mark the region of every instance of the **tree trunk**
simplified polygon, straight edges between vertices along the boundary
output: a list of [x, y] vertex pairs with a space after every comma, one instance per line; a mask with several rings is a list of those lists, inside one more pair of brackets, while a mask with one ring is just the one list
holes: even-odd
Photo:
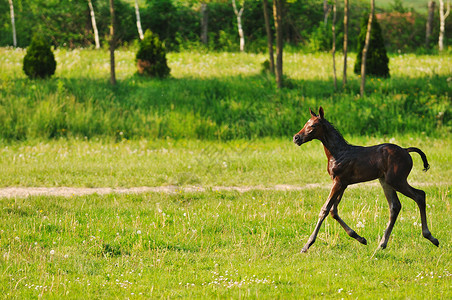
[[16, 47], [17, 47], [17, 39], [16, 34], [15, 19], [14, 8], [13, 1], [11, 0], [9, 0], [10, 9], [11, 21], [12, 28], [13, 42], [13, 46]]
[[265, 27], [267, 36], [267, 42], [269, 54], [270, 70], [271, 74], [275, 74], [274, 54], [273, 53], [273, 41], [271, 29], [269, 16], [268, 11], [268, 0], [263, 0], [263, 10], [265, 23]]
[[435, 2], [436, 1], [430, 0], [428, 4], [428, 16], [426, 26], [426, 30], [425, 47], [426, 49], [429, 48], [430, 40], [431, 32], [432, 34], [434, 16], [434, 12], [436, 4]]
[[110, 81], [112, 85], [116, 85], [115, 64], [115, 49], [116, 45], [115, 26], [115, 15], [114, 0], [109, 0], [110, 6], [111, 23], [110, 28], [110, 70], [111, 76]]
[[440, 28], [438, 44], [440, 52], [444, 50], [444, 45], [445, 25], [445, 21], [448, 16], [450, 12], [450, 0], [447, 0], [447, 7], [445, 11], [444, 4], [444, 0], [439, 0], [440, 6], [439, 10], [440, 20]]
[[345, 88], [347, 81], [347, 64], [348, 44], [348, 24], [349, 6], [349, 2], [348, 0], [344, 0], [344, 30], [343, 51], [344, 56], [343, 77], [343, 87]]
[[276, 80], [278, 88], [282, 88], [283, 82], [283, 31], [282, 20], [283, 0], [273, 0], [273, 11], [275, 24], [276, 38]]
[[324, 0], [323, 2], [324, 18], [324, 23], [325, 29], [326, 29], [328, 21], [328, 17], [331, 9], [331, 7], [328, 3], [328, 0]]
[[138, 0], [135, 0], [135, 6], [136, 20], [137, 28], [139, 35], [140, 40], [143, 40], [144, 37], [142, 28], [141, 23], [140, 13], [139, 11]]
[[201, 2], [201, 42], [205, 45], [207, 46], [208, 44], [208, 14], [207, 5], [204, 1], [202, 4]]
[[374, 13], [374, 0], [371, 0], [371, 11], [369, 15], [367, 30], [366, 34], [365, 43], [362, 54], [361, 75], [361, 81], [360, 94], [362, 98], [365, 94], [365, 89], [366, 69], [366, 62], [367, 54], [369, 47], [370, 39], [372, 24]]
[[333, 5], [333, 11], [332, 30], [332, 40], [333, 38], [332, 45], [332, 51], [333, 67], [333, 71], [334, 87], [335, 91], [337, 89], [337, 85], [336, 68], [335, 56], [336, 50], [336, 33], [335, 29], [336, 21], [336, 0], [334, 0]]
[[100, 47], [99, 36], [96, 22], [95, 15], [93, 7], [92, 2], [91, 0], [88, 0], [88, 3], [90, 11], [91, 19], [94, 35], [95, 41], [95, 45], [96, 49], [99, 49]]
[[242, 8], [239, 10], [237, 10], [236, 1], [234, 0], [232, 0], [232, 4], [233, 6], [234, 12], [237, 18], [237, 22], [238, 30], [240, 41], [240, 51], [243, 52], [244, 50], [245, 45], [245, 41], [244, 34], [242, 26], [242, 13], [243, 15], [245, 1], [243, 1]]

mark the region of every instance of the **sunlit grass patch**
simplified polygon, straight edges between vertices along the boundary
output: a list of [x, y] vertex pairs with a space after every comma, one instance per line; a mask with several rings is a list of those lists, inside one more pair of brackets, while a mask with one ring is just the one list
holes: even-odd
[[[129, 187], [174, 185], [175, 186], [199, 186], [205, 188], [217, 186], [251, 186], [272, 187], [278, 185], [304, 186], [314, 184], [329, 186], [331, 181], [326, 169], [327, 162], [323, 147], [320, 142], [314, 141], [298, 147], [289, 139], [236, 140], [228, 142], [217, 142], [193, 140], [125, 140], [118, 142], [106, 140], [91, 141], [72, 139], [62, 139], [45, 143], [38, 141], [4, 145], [0, 147], [0, 167], [3, 171], [0, 186], [19, 186], [42, 187], [62, 186], [79, 187]], [[403, 147], [420, 147], [426, 154], [432, 168], [427, 172], [422, 172], [422, 162], [418, 154], [412, 154], [414, 165], [408, 181], [418, 184], [445, 184], [452, 180], [447, 164], [451, 160], [450, 143], [449, 139], [434, 139], [423, 137], [398, 136], [378, 137], [366, 137], [346, 136], [350, 143], [367, 146], [388, 142], [397, 144]]]

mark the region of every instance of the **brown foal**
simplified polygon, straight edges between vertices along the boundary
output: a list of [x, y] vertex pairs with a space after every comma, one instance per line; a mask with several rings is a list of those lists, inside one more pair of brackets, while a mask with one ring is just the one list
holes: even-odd
[[411, 187], [407, 182], [407, 178], [413, 166], [413, 162], [409, 152], [416, 152], [421, 156], [424, 166], [424, 171], [427, 171], [429, 167], [426, 156], [420, 149], [412, 147], [408, 148], [402, 148], [394, 144], [383, 144], [367, 147], [350, 145], [334, 127], [324, 117], [324, 110], [320, 107], [318, 116], [310, 110], [311, 117], [300, 131], [293, 137], [293, 141], [299, 146], [314, 139], [318, 139], [322, 142], [328, 161], [327, 170], [334, 182], [327, 200], [320, 211], [318, 222], [308, 241], [301, 251], [305, 253], [315, 241], [322, 223], [329, 213], [345, 230], [349, 236], [354, 238], [363, 244], [367, 244], [366, 239], [360, 236], [339, 217], [337, 208], [348, 185], [378, 179], [383, 189], [389, 205], [390, 213], [389, 222], [379, 245], [382, 249], [386, 248], [388, 240], [401, 208], [401, 204], [396, 192], [399, 192], [415, 201], [419, 207], [422, 225], [422, 234], [435, 245], [439, 246], [439, 241], [433, 237], [427, 225], [426, 212], [425, 192]]

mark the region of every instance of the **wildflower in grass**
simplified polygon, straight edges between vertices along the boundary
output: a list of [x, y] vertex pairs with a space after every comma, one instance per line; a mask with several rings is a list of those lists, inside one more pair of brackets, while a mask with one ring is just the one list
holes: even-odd
[[142, 233], [141, 230], [137, 230], [136, 234], [137, 233], [139, 235]]
[[50, 249], [50, 255], [54, 255], [55, 253], [56, 252], [52, 249], [51, 251]]

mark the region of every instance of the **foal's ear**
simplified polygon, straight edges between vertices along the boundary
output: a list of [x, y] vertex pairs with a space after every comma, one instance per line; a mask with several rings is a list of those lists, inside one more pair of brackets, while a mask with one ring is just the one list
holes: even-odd
[[319, 113], [320, 119], [324, 119], [324, 111], [322, 107], [319, 108]]
[[310, 113], [313, 117], [317, 117], [317, 116], [311, 109], [310, 107], [309, 109]]

